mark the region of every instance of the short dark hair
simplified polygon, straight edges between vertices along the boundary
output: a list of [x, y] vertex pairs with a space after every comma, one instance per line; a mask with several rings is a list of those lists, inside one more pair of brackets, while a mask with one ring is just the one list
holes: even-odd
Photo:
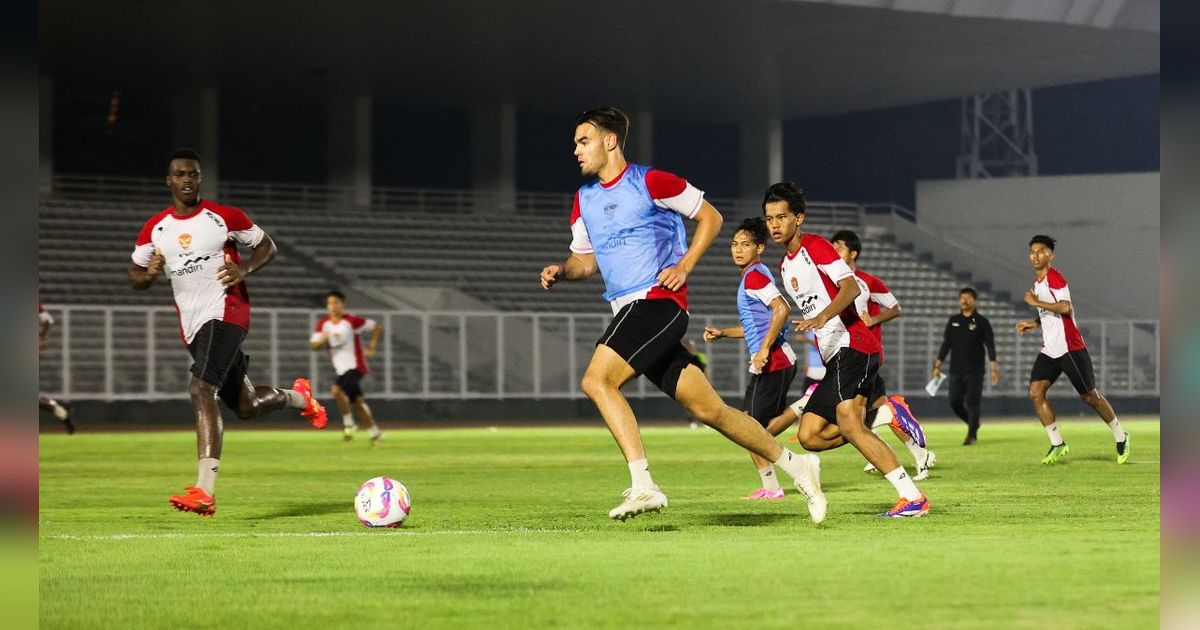
[[964, 294], [970, 294], [974, 300], [978, 300], [978, 295], [976, 291], [971, 287], [963, 287], [959, 292], [960, 296]]
[[780, 201], [786, 201], [790, 210], [793, 214], [800, 215], [806, 213], [806, 207], [802, 189], [791, 182], [779, 182], [773, 184], [768, 187], [764, 195], [762, 206], [764, 212], [768, 203]]
[[857, 254], [861, 254], [862, 245], [859, 237], [853, 230], [840, 230], [831, 237], [830, 242], [842, 241], [849, 250]]
[[201, 158], [199, 152], [194, 149], [183, 147], [175, 149], [169, 153], [167, 160], [167, 167], [169, 171], [172, 162], [177, 159], [193, 160], [197, 162], [197, 164], [202, 164]]
[[326, 295], [326, 300], [329, 297], [336, 297], [341, 301], [345, 302], [345, 295], [341, 291], [337, 290], [330, 290]]
[[575, 118], [575, 127], [585, 123], [589, 123], [604, 131], [611, 132], [617, 136], [618, 145], [623, 151], [630, 124], [629, 116], [620, 109], [610, 106], [604, 106], [580, 112]]
[[766, 245], [768, 237], [768, 232], [765, 221], [762, 217], [751, 217], [742, 221], [734, 232], [735, 236], [738, 231], [745, 231], [749, 233], [753, 242], [757, 245]]
[[1040, 234], [1033, 236], [1029, 244], [1030, 247], [1035, 244], [1042, 244], [1048, 249], [1053, 252], [1055, 248], [1056, 239], [1044, 234]]

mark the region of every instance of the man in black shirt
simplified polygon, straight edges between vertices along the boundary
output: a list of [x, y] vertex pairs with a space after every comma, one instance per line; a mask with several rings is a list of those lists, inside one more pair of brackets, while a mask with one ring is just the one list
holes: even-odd
[[959, 294], [960, 314], [951, 316], [945, 328], [943, 341], [932, 371], [933, 378], [940, 376], [942, 365], [947, 353], [951, 352], [951, 361], [948, 373], [950, 403], [954, 411], [968, 426], [968, 432], [963, 444], [970, 445], [976, 442], [979, 423], [984, 370], [984, 359], [983, 352], [985, 348], [990, 362], [991, 381], [994, 386], [999, 380], [999, 370], [997, 362], [992, 329], [988, 320], [976, 312], [977, 294], [971, 287], [964, 287]]

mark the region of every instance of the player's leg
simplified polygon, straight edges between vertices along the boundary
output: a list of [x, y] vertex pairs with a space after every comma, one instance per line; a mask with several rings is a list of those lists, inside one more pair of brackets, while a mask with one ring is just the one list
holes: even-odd
[[300, 410], [302, 416], [308, 419], [314, 428], [323, 429], [326, 424], [326, 413], [324, 407], [313, 396], [310, 383], [304, 378], [296, 379], [291, 389], [287, 389], [264, 386], [255, 386], [247, 375], [249, 357], [240, 351], [240, 341], [236, 351], [236, 359], [219, 393], [220, 398], [230, 407], [235, 410], [240, 419], [251, 419], [287, 407]]
[[200, 328], [187, 348], [193, 359], [189, 384], [189, 395], [196, 413], [196, 423], [198, 470], [196, 485], [186, 487], [183, 494], [170, 496], [169, 502], [175, 509], [209, 516], [215, 513], [215, 484], [221, 453], [223, 430], [222, 420], [217, 403], [218, 393], [236, 357], [236, 351], [245, 332], [240, 329], [230, 330], [220, 327], [221, 322], [209, 321]]
[[837, 405], [837, 424], [845, 438], [869, 461], [880, 471], [885, 471], [884, 476], [894, 487], [898, 495], [898, 499], [891, 509], [881, 516], [894, 517], [916, 517], [924, 515], [929, 509], [929, 502], [916, 486], [913, 480], [900, 464], [898, 458], [888, 445], [865, 425], [866, 398], [861, 396], [854, 399], [845, 400]]
[[62, 422], [68, 434], [74, 434], [75, 430], [71, 417], [70, 411], [66, 406], [47, 396], [39, 395], [39, 408], [52, 414], [58, 421]]
[[644, 448], [634, 412], [619, 389], [622, 385], [636, 377], [635, 370], [614, 350], [603, 343], [596, 347], [581, 382], [581, 389], [596, 406], [628, 464], [645, 458]]
[[1029, 390], [1029, 397], [1040, 422], [1045, 430], [1050, 442], [1050, 447], [1042, 461], [1043, 464], [1052, 464], [1065, 455], [1069, 453], [1069, 448], [1065, 442], [1057, 425], [1054, 410], [1046, 396], [1049, 388], [1061, 373], [1059, 361], [1039, 352], [1031, 372]]
[[[349, 441], [353, 439], [353, 436], [357, 428], [350, 400], [343, 389], [338, 383], [334, 383], [330, 388], [330, 392], [342, 416], [344, 441]], [[339, 381], [342, 379], [339, 375]]]
[[[763, 426], [771, 436], [776, 437], [790, 426], [794, 418], [786, 404], [787, 396], [797, 368], [793, 365], [786, 368], [755, 375], [751, 377], [752, 384], [748, 384], [745, 408], [747, 413]], [[751, 451], [750, 456], [758, 474], [762, 485], [759, 490], [746, 498], [752, 499], [783, 499], [784, 494], [774, 470], [774, 464]]]
[[808, 498], [808, 507], [813, 521], [818, 523], [824, 520], [827, 504], [819, 482], [820, 467], [818, 458], [811, 454], [798, 455], [783, 447], [752, 417], [725, 404], [686, 350], [679, 346], [679, 354], [646, 372], [646, 376], [666, 393], [674, 398], [698, 419], [719, 432], [735, 443], [779, 467], [792, 477], [796, 487]]
[[1096, 388], [1093, 367], [1087, 350], [1078, 350], [1066, 353], [1063, 358], [1063, 369], [1083, 401], [1090, 406], [1109, 428], [1112, 433], [1116, 447], [1118, 464], [1123, 464], [1128, 460], [1130, 449], [1129, 434], [1124, 431], [1111, 404]]
[[[867, 412], [867, 425], [875, 428], [886, 423], [896, 437], [906, 448], [914, 458], [914, 480], [921, 481], [928, 477], [930, 470], [936, 463], [936, 455], [926, 448], [924, 431], [902, 396], [887, 396], [884, 392], [883, 379], [877, 378], [872, 394], [872, 409]], [[873, 466], [868, 463], [866, 470], [874, 470]]]
[[349, 377], [344, 379], [342, 384], [346, 395], [349, 399], [356, 416], [366, 427], [370, 436], [370, 444], [374, 447], [382, 437], [381, 429], [375, 421], [372, 413], [366, 402], [361, 383], [364, 374], [356, 370], [349, 370], [344, 376]]

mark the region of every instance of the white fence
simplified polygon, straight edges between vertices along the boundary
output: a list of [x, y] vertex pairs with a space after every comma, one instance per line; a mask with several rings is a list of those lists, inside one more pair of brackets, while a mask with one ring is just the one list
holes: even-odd
[[[392, 312], [359, 312], [385, 326], [378, 353], [368, 361], [373, 374], [364, 382], [369, 396], [376, 399], [525, 399], [582, 398], [578, 385], [595, 344], [611, 317], [600, 314], [489, 312]], [[186, 398], [189, 357], [181, 341], [176, 312], [171, 308], [46, 305], [56, 322], [39, 367], [42, 392], [68, 400], [162, 400]], [[325, 352], [308, 350], [308, 337], [322, 313], [311, 309], [254, 309], [251, 331], [242, 347], [251, 358], [250, 375], [256, 384], [288, 385], [297, 376], [310, 376], [317, 390], [326, 390], [335, 378]], [[1095, 365], [1098, 387], [1107, 395], [1159, 395], [1159, 326], [1157, 321], [1108, 320], [1080, 323]], [[892, 393], [921, 394], [940, 343], [946, 319], [903, 317], [885, 325], [886, 355], [882, 373]], [[704, 325], [735, 326], [736, 317], [692, 315], [690, 334], [709, 358], [709, 376], [722, 394], [739, 401], [746, 384], [748, 355], [741, 340], [699, 341]], [[987, 393], [1025, 395], [1029, 368], [1040, 348], [1040, 334], [1016, 336], [1012, 321], [993, 319], [1003, 378], [998, 386], [987, 385]], [[659, 396], [653, 385], [642, 379], [625, 387], [631, 397]], [[1075, 395], [1066, 382], [1050, 391], [1058, 397]]]

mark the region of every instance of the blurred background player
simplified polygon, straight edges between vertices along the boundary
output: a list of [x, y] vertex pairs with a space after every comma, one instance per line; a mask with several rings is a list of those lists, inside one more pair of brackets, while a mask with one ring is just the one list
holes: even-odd
[[[72, 434], [76, 431], [71, 419], [70, 410], [48, 396], [39, 395], [39, 409], [49, 412], [62, 423], [68, 434]], [[38, 347], [39, 359], [47, 344], [49, 335], [54, 323], [53, 318], [44, 308], [40, 301], [38, 305], [39, 329], [39, 342]]]
[[1018, 334], [1041, 326], [1044, 344], [1031, 370], [1029, 394], [1035, 410], [1049, 437], [1051, 446], [1041, 463], [1051, 465], [1070, 452], [1060, 433], [1052, 407], [1045, 396], [1049, 388], [1061, 374], [1065, 373], [1079, 395], [1110, 428], [1116, 445], [1117, 464], [1125, 464], [1130, 454], [1130, 436], [1122, 428], [1111, 405], [1096, 389], [1092, 363], [1081, 334], [1076, 324], [1068, 285], [1063, 275], [1052, 267], [1056, 240], [1046, 235], [1035, 235], [1030, 242], [1029, 259], [1036, 273], [1034, 288], [1026, 293], [1024, 301], [1038, 310], [1039, 319], [1019, 322], [1015, 326]]
[[[570, 222], [572, 234], [571, 255], [564, 263], [545, 265], [540, 274], [541, 287], [550, 290], [558, 280], [582, 281], [600, 272], [614, 318], [597, 343], [582, 380], [582, 390], [597, 407], [627, 461], [632, 486], [624, 492], [625, 500], [609, 512], [610, 518], [621, 520], [668, 506], [667, 498], [651, 477], [636, 417], [619, 388], [642, 374], [702, 422], [718, 430], [730, 440], [780, 466], [808, 498], [810, 515], [817, 524], [825, 518], [825, 500], [819, 489], [819, 460], [812, 454], [798, 455], [784, 448], [749, 416], [725, 404], [681, 341], [688, 327], [687, 278], [717, 235], [724, 219], [694, 186], [676, 175], [626, 161], [623, 151], [630, 118], [617, 108], [603, 107], [580, 113], [574, 130], [575, 156], [582, 175], [597, 178], [577, 190]], [[684, 217], [697, 222], [690, 247], [685, 247]]]
[[[723, 338], [744, 338], [751, 357], [749, 368], [751, 375], [745, 391], [743, 409], [773, 436], [778, 436], [792, 424], [794, 417], [781, 415], [787, 408], [787, 394], [796, 373], [796, 357], [786, 338], [786, 324], [791, 309], [776, 287], [773, 275], [760, 259], [769, 237], [762, 217], [754, 217], [743, 221], [734, 233], [731, 244], [732, 259], [742, 273], [736, 297], [740, 325], [727, 328], [705, 327], [704, 338], [707, 342]], [[751, 458], [763, 485], [747, 499], [783, 499], [785, 495], [779, 484], [771, 462], [752, 452]]]
[[893, 518], [922, 516], [930, 510], [930, 503], [901, 465], [890, 447], [865, 426], [866, 405], [878, 370], [879, 341], [860, 319], [854, 309], [854, 301], [860, 291], [853, 273], [830, 243], [819, 236], [800, 231], [806, 212], [803, 192], [791, 182], [771, 184], [764, 195], [762, 207], [771, 239], [786, 250], [780, 264], [781, 277], [802, 318], [794, 322], [798, 331], [815, 331], [827, 373], [814, 390], [802, 411], [792, 408], [800, 418], [800, 442], [810, 451], [837, 448], [849, 442], [871, 463], [884, 474], [899, 496], [893, 507], [880, 516]]
[[[362, 378], [369, 372], [366, 360], [374, 355], [382, 335], [382, 326], [372, 319], [365, 319], [345, 312], [345, 295], [337, 290], [328, 292], [326, 299], [327, 316], [318, 321], [310, 339], [310, 348], [315, 351], [327, 345], [330, 360], [338, 377], [336, 383], [331, 386], [331, 394], [343, 416], [344, 440], [352, 440], [357, 427], [355, 417], [367, 427], [372, 447], [381, 439], [382, 433], [364, 397], [361, 385]], [[367, 347], [363, 349], [360, 334], [371, 333], [371, 340]]]
[[[882, 324], [901, 315], [900, 304], [883, 281], [857, 267], [857, 262], [862, 250], [860, 237], [852, 230], [841, 230], [831, 237], [831, 243], [841, 258], [853, 272], [860, 291], [854, 302], [859, 317], [880, 343], [879, 362], [881, 366], [885, 358], [882, 340]], [[868, 401], [871, 407], [866, 416], [868, 426], [875, 430], [886, 422], [898, 440], [906, 446], [914, 458], [916, 473], [913, 478], [918, 481], [925, 479], [936, 461], [936, 455], [927, 449], [923, 430], [902, 396], [887, 396], [884, 378], [877, 374]], [[869, 472], [877, 470], [869, 461], [863, 471]], [[886, 411], [879, 413], [887, 405]]]
[[[277, 253], [273, 240], [241, 210], [200, 198], [201, 162], [199, 154], [191, 149], [178, 149], [170, 154], [165, 182], [172, 196], [172, 204], [147, 221], [138, 235], [127, 277], [134, 290], [147, 290], [164, 270], [169, 274], [183, 339], [193, 360], [188, 390], [197, 415], [198, 480], [194, 486], [187, 486], [183, 494], [170, 496], [169, 502], [177, 509], [208, 516], [215, 513], [214, 488], [222, 445], [223, 425], [216, 401], [218, 397], [243, 420], [286, 407], [296, 408], [317, 428], [325, 428], [325, 409], [313, 398], [308, 380], [297, 377], [291, 390], [254, 386], [247, 375], [249, 359], [240, 348], [250, 326], [250, 302], [244, 279], [270, 262]], [[242, 262], [236, 246], [240, 243], [254, 250], [249, 260]]]
[[1000, 376], [995, 347], [993, 332], [988, 319], [977, 312], [977, 293], [970, 287], [965, 287], [960, 290], [958, 298], [959, 314], [950, 317], [945, 327], [943, 341], [939, 349], [932, 371], [932, 378], [940, 377], [944, 360], [949, 353], [951, 360], [948, 376], [950, 404], [956, 415], [968, 425], [968, 431], [963, 445], [971, 445], [976, 443], [980, 422], [985, 350], [990, 364], [992, 385], [998, 384]]

